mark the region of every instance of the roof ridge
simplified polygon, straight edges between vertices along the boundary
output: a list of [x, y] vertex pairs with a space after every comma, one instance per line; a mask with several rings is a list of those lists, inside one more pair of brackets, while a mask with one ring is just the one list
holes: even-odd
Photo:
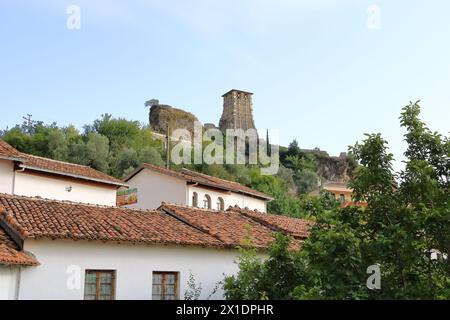
[[[20, 199], [34, 201], [41, 201], [54, 203], [58, 203], [72, 205], [77, 205], [87, 207], [99, 208], [108, 209], [118, 209], [127, 210], [144, 213], [153, 213], [160, 212], [156, 209], [143, 209], [127, 208], [116, 206], [112, 206], [96, 204], [88, 203], [77, 202], [68, 200], [60, 200], [54, 199], [44, 198], [37, 196], [34, 197], [21, 195], [15, 195], [3, 193], [0, 193], [0, 197], [4, 197], [12, 199]], [[2, 207], [0, 205], [0, 210]]]
[[202, 208], [200, 207], [196, 207], [184, 204], [180, 204], [163, 201], [160, 206], [161, 207], [165, 206], [163, 205], [174, 206], [183, 208], [199, 210], [209, 212], [222, 212], [226, 213], [228, 211], [226, 210], [222, 210]]
[[311, 221], [310, 219], [293, 217], [285, 215], [268, 212], [263, 212], [255, 209], [255, 210], [248, 209], [242, 208], [237, 205], [233, 206], [229, 206], [227, 210], [228, 211], [232, 211], [242, 213], [254, 213], [263, 215], [261, 216], [274, 217], [279, 217], [283, 219], [291, 219], [310, 223]]
[[[1, 203], [5, 204], [5, 210], [0, 215], [0, 222], [8, 223], [8, 228], [12, 228], [20, 240], [32, 239], [62, 239], [107, 241], [152, 244], [166, 244], [188, 246], [228, 248], [225, 243], [185, 223], [179, 221], [175, 223], [175, 218], [160, 210], [141, 212], [133, 209], [113, 207], [114, 212], [92, 206], [68, 204], [68, 208], [59, 201], [49, 201], [48, 205], [41, 199], [7, 195], [10, 197], [0, 196]], [[42, 205], [33, 205], [32, 200], [39, 200]]]

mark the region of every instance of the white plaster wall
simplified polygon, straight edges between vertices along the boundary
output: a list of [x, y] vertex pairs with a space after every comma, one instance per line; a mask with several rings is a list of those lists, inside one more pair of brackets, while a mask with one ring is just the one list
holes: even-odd
[[16, 300], [17, 287], [19, 274], [19, 267], [11, 266], [0, 266], [0, 300]]
[[252, 210], [256, 210], [255, 209], [261, 212], [267, 212], [267, 202], [264, 200], [259, 199], [252, 197], [247, 196], [237, 195], [239, 198], [239, 196], [243, 198], [243, 203], [244, 203], [242, 207], [245, 208], [247, 207]]
[[8, 160], [0, 160], [0, 193], [12, 194], [13, 187], [14, 171], [13, 162]]
[[[84, 275], [86, 269], [116, 270], [116, 299], [123, 300], [129, 299], [150, 300], [152, 296], [152, 271], [166, 271], [179, 272], [180, 298], [183, 299], [190, 270], [194, 276], [197, 284], [201, 283], [203, 290], [200, 298], [206, 299], [212, 292], [217, 283], [223, 280], [223, 274], [231, 275], [237, 272], [237, 266], [234, 262], [240, 253], [236, 250], [193, 247], [136, 245], [66, 240], [26, 240], [25, 245], [26, 250], [35, 254], [41, 265], [22, 270], [19, 299], [64, 299], [75, 300], [84, 298]], [[72, 265], [77, 266], [80, 276], [79, 287], [72, 290], [68, 289], [67, 284], [69, 277], [66, 270]], [[224, 296], [221, 290], [211, 298], [220, 299]]]
[[[114, 186], [110, 186], [85, 182], [79, 180], [67, 178], [68, 179], [57, 177], [54, 178], [50, 176], [32, 174], [27, 171], [16, 171], [14, 194], [19, 195], [32, 197], [39, 196], [43, 198], [58, 200], [64, 200], [76, 202], [112, 206], [116, 206], [116, 189]], [[65, 189], [71, 185], [72, 190], [69, 192]]]
[[138, 200], [137, 204], [129, 205], [128, 208], [151, 209], [155, 209], [159, 207], [163, 201], [179, 204], [186, 204], [187, 200], [187, 194], [186, 183], [184, 180], [170, 176], [161, 174], [150, 170], [144, 169], [126, 183], [132, 188], [138, 188], [137, 192]]
[[189, 196], [189, 200], [188, 205], [192, 206], [193, 205], [192, 201], [193, 193], [197, 191], [198, 197], [198, 206], [203, 209], [203, 201], [206, 193], [211, 197], [212, 205], [212, 209], [217, 209], [217, 200], [220, 196], [224, 199], [225, 207], [225, 211], [229, 206], [233, 206], [237, 205], [242, 208], [248, 207], [249, 209], [254, 210], [256, 209], [261, 212], [266, 212], [266, 201], [258, 199], [244, 195], [231, 192], [222, 192], [203, 188], [200, 186], [189, 186], [188, 191]]

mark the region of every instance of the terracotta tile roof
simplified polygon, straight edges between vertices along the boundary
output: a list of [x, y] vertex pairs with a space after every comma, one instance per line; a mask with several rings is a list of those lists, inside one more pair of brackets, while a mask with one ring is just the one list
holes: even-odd
[[[179, 171], [169, 169], [155, 165], [147, 163], [143, 163], [140, 167], [136, 169], [137, 172], [130, 174], [132, 175], [136, 174], [139, 171], [143, 169], [148, 169], [167, 175], [179, 178], [185, 180], [189, 180], [189, 176], [186, 175]], [[125, 178], [125, 182], [126, 181], [130, 178]]]
[[96, 170], [90, 167], [76, 164], [69, 163], [36, 156], [32, 155], [27, 155], [23, 154], [23, 156], [27, 161], [19, 166], [26, 168], [53, 173], [60, 174], [72, 177], [84, 179], [99, 182], [110, 184], [119, 185], [124, 185], [123, 181]]
[[0, 225], [0, 265], [15, 265], [30, 266], [34, 266], [39, 264], [37, 260], [30, 254], [26, 252], [20, 250], [19, 246], [8, 236], [4, 229]]
[[0, 158], [5, 158], [19, 161], [22, 163], [18, 166], [25, 168], [68, 176], [83, 179], [109, 184], [118, 185], [124, 185], [123, 181], [110, 176], [106, 174], [86, 166], [69, 163], [36, 156], [23, 153], [20, 152], [4, 141], [0, 138]]
[[[300, 249], [305, 236], [298, 228], [280, 218], [257, 219], [246, 211], [242, 211], [235, 209], [227, 211], [218, 211], [201, 209], [185, 206], [163, 203], [159, 209], [154, 211], [143, 211], [116, 207], [98, 206], [37, 198], [0, 194], [0, 224], [8, 229], [17, 241], [25, 241], [29, 239], [62, 239], [121, 242], [151, 244], [160, 244], [223, 248], [235, 248], [243, 244], [250, 232], [253, 245], [260, 250], [267, 249], [273, 241], [274, 232], [277, 231], [294, 236], [291, 246], [292, 249]], [[18, 246], [10, 239], [3, 230], [0, 236], [0, 264], [17, 264], [34, 265], [38, 262], [27, 253], [20, 251]], [[274, 229], [274, 225], [280, 226]]]
[[[250, 229], [252, 243], [256, 248], [263, 249], [268, 248], [274, 239], [273, 237], [275, 230], [235, 210], [231, 211], [219, 211], [196, 208], [182, 205], [163, 203], [159, 209], [164, 211], [197, 228], [220, 240], [231, 247], [243, 245]], [[302, 241], [295, 238], [292, 242], [292, 248], [300, 248]]]
[[193, 228], [182, 222], [162, 212], [154, 211], [142, 211], [113, 207], [88, 205], [76, 203], [0, 194], [0, 208], [4, 207], [4, 212], [0, 214], [0, 221], [7, 224], [21, 239], [58, 239], [91, 240], [123, 242], [154, 244], [168, 244], [209, 247], [223, 247], [223, 243], [211, 236]]
[[222, 179], [204, 174], [193, 171], [187, 169], [183, 169], [182, 172], [190, 177], [192, 181], [201, 184], [213, 186], [213, 187], [224, 188], [230, 191], [251, 195], [265, 199], [272, 200], [273, 198], [263, 193], [238, 183]]
[[17, 150], [7, 143], [1, 139], [0, 140], [0, 158], [4, 158], [9, 159], [18, 160], [22, 158], [22, 154]]
[[302, 239], [306, 239], [309, 235], [309, 231], [312, 225], [311, 221], [304, 219], [293, 218], [291, 217], [279, 215], [264, 213], [243, 209], [236, 207], [231, 207], [226, 211], [232, 211], [237, 212], [254, 220], [268, 227], [278, 231], [292, 235], [295, 238]]
[[197, 183], [197, 184], [234, 192], [241, 193], [255, 197], [260, 198], [267, 200], [272, 200], [273, 198], [263, 193], [238, 183], [218, 178], [211, 176], [186, 169], [183, 169], [180, 171], [171, 170], [164, 168], [151, 164], [144, 163], [125, 179], [126, 182], [143, 169], [147, 169], [161, 173], [179, 178], [191, 183]]
[[338, 192], [350, 192], [350, 194], [353, 190], [348, 187], [346, 183], [331, 182], [323, 184], [323, 188], [324, 190]]
[[364, 201], [355, 202], [353, 201], [346, 201], [340, 205], [340, 208], [344, 208], [352, 206], [357, 206], [363, 208], [367, 207], [368, 205], [368, 203]]

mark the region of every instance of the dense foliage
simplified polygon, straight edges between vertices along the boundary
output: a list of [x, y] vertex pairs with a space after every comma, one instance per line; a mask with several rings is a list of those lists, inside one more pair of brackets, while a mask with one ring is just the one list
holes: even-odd
[[[450, 139], [429, 130], [419, 118], [420, 108], [417, 103], [404, 107], [401, 117], [401, 126], [406, 129], [405, 139], [407, 144], [405, 169], [397, 174], [393, 173], [392, 166], [393, 156], [387, 150], [387, 142], [378, 134], [367, 135], [364, 141], [350, 148], [361, 165], [352, 180], [356, 201], [367, 201], [367, 208], [350, 207], [342, 209], [320, 210], [315, 213], [315, 224], [301, 251], [295, 252], [288, 249], [289, 238], [278, 235], [267, 260], [260, 260], [253, 249], [243, 249], [244, 253], [239, 262], [240, 272], [235, 276], [227, 277], [224, 282], [226, 297], [232, 299], [450, 299], [450, 263], [448, 259], [450, 252], [450, 191], [449, 186], [450, 164]], [[379, 266], [381, 287], [369, 289], [365, 283], [370, 275], [367, 271], [369, 266]]]

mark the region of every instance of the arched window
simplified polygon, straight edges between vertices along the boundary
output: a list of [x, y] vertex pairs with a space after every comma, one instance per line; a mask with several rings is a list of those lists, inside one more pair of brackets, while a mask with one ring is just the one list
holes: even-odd
[[211, 209], [211, 198], [210, 196], [206, 194], [203, 201], [204, 203], [204, 208], [207, 209]]
[[224, 211], [224, 202], [223, 198], [219, 197], [217, 200], [217, 210], [222, 211]]
[[198, 196], [197, 192], [194, 192], [192, 196], [192, 206], [194, 207], [198, 207]]

